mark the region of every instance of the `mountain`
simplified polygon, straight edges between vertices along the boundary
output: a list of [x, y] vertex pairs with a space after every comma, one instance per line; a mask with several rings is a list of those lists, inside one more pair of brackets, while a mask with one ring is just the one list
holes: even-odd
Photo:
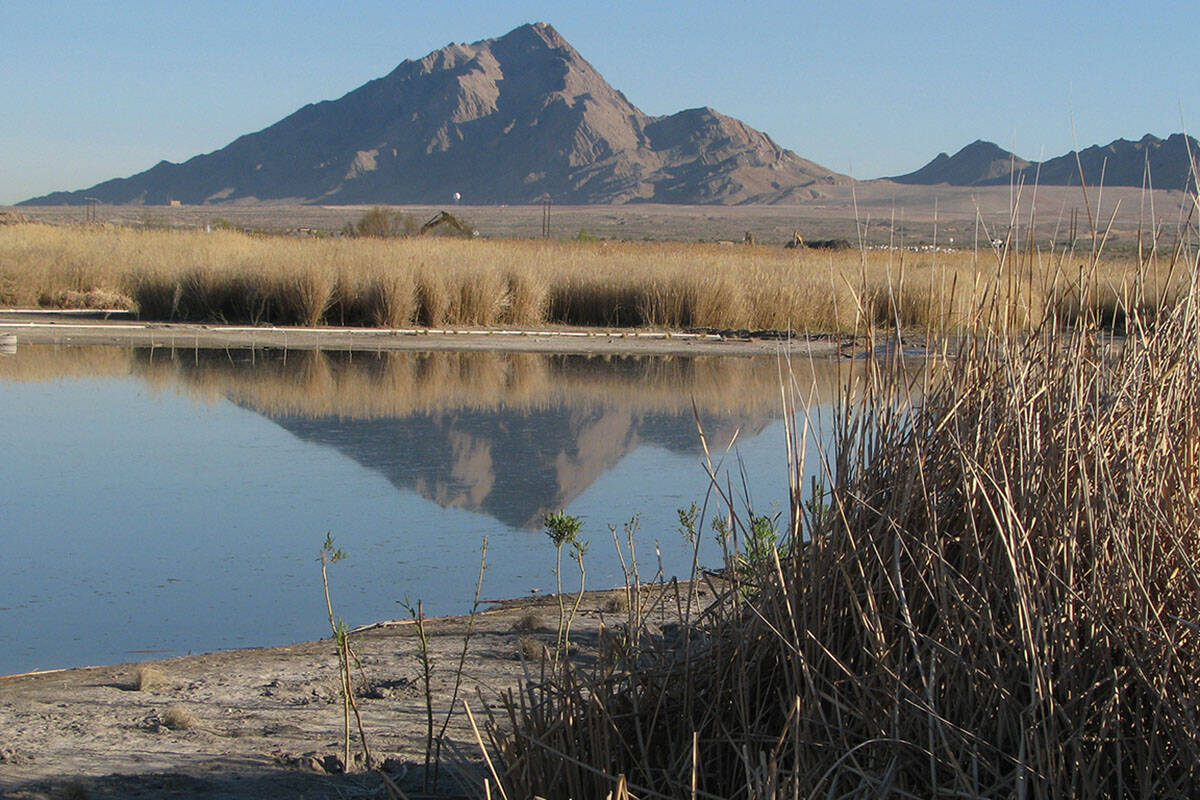
[[1081, 172], [1088, 186], [1126, 186], [1141, 187], [1148, 170], [1153, 188], [1182, 190], [1195, 188], [1195, 170], [1200, 172], [1200, 145], [1195, 138], [1176, 133], [1164, 140], [1149, 134], [1136, 141], [1118, 139], [1105, 146], [1096, 145], [1039, 163], [1024, 160], [989, 142], [977, 141], [965, 147], [952, 157], [942, 153], [918, 171], [887, 179], [900, 183], [927, 185], [942, 183], [957, 186], [1003, 185], [1014, 181], [1049, 186], [1079, 186]]
[[1042, 163], [1038, 171], [1035, 164], [1024, 169], [1019, 176], [1029, 185], [1036, 179], [1042, 185], [1080, 185], [1080, 167], [1088, 186], [1142, 186], [1148, 169], [1152, 188], [1181, 190], [1195, 186], [1193, 164], [1200, 168], [1200, 145], [1195, 138], [1176, 133], [1163, 140], [1148, 133], [1136, 142], [1119, 138], [1105, 146], [1091, 146], [1078, 152], [1074, 151]]
[[959, 186], [983, 185], [1001, 179], [1006, 180], [1014, 170], [1022, 170], [1032, 164], [991, 142], [977, 140], [960, 150], [953, 156], [941, 153], [923, 167], [913, 172], [887, 179], [903, 184], [930, 185], [942, 183]]
[[73, 192], [57, 192], [28, 200], [24, 204], [79, 204], [92, 197], [106, 203], [140, 204], [284, 201], [330, 204], [393, 203], [446, 203], [458, 191], [469, 204], [534, 203], [546, 196], [567, 204], [650, 202], [722, 204], [783, 201], [795, 196], [812, 196], [808, 187], [850, 180], [780, 147], [765, 134], [705, 107], [656, 118], [643, 113], [611, 86], [550, 24], [526, 24], [499, 38], [468, 44], [452, 44], [415, 61], [407, 60], [386, 76], [369, 82], [336, 100], [310, 104], [262, 131], [243, 136], [220, 150], [177, 164], [164, 161], [144, 172]]

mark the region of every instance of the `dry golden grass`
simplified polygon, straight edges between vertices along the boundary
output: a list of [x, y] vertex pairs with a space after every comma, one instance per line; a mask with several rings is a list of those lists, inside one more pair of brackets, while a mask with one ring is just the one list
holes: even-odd
[[160, 720], [162, 725], [172, 730], [186, 730], [198, 726], [198, 720], [192, 712], [185, 706], [181, 704], [174, 704], [163, 710], [160, 715]]
[[[791, 429], [792, 495], [780, 548], [755, 546], [753, 513], [722, 493], [731, 590], [692, 624], [681, 645], [645, 638], [627, 658], [569, 665], [505, 695], [503, 721], [493, 718], [492, 743], [500, 758], [497, 776], [508, 797], [603, 797], [627, 787], [637, 797], [793, 798], [1197, 797], [1200, 775], [1200, 392], [1200, 262], [1186, 267], [1189, 290], [1170, 308], [1126, 319], [1127, 337], [1115, 346], [1099, 313], [1083, 314], [1069, 333], [1054, 302], [1041, 313], [1042, 325], [1014, 335], [1015, 309], [1003, 303], [979, 306], [969, 334], [946, 344], [949, 362], [913, 375], [905, 362], [871, 363], [855, 396], [848, 391], [835, 414], [832, 444]], [[804, 482], [804, 447], [817, 450], [822, 473], [812, 485]], [[1152, 296], [1145, 286], [1131, 285], [1128, 296]]]
[[544, 621], [540, 614], [536, 611], [530, 610], [521, 615], [513, 624], [511, 628], [513, 631], [521, 633], [533, 633], [539, 630], [543, 627]]
[[[1012, 309], [1012, 318], [1031, 325], [1050, 297], [1079, 302], [1079, 259], [1066, 254], [971, 252], [917, 254], [892, 250], [839, 252], [677, 243], [562, 242], [533, 240], [377, 239], [309, 239], [255, 236], [231, 231], [175, 231], [23, 224], [0, 227], [0, 305], [91, 305], [101, 301], [138, 308], [143, 318], [305, 325], [404, 326], [528, 326], [549, 324], [764, 329], [822, 332], [851, 331], [865, 318], [875, 324], [942, 330], [959, 326], [987, 288]], [[1111, 303], [1140, 270], [1136, 260], [1103, 262], [1088, 270], [1083, 302]], [[1163, 258], [1141, 266], [1158, 274], [1151, 292], [1166, 295], [1176, 290]]]
[[166, 673], [159, 667], [153, 664], [144, 664], [137, 667], [135, 674], [133, 684], [134, 688], [138, 691], [148, 691], [152, 689], [161, 687], [167, 684], [168, 680]]
[[80, 291], [69, 289], [60, 289], [41, 296], [38, 302], [40, 306], [51, 308], [72, 309], [110, 309], [129, 310], [133, 309], [134, 305], [131, 299], [125, 295], [109, 290], [98, 288], [94, 288], [86, 291]]

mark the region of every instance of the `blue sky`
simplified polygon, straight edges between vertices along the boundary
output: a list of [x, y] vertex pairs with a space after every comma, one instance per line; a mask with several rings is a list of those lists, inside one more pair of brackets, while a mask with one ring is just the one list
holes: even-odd
[[646, 112], [659, 115], [706, 104], [768, 132], [778, 143], [830, 168], [864, 179], [914, 170], [941, 151], [952, 152], [980, 137], [1033, 159], [1058, 155], [1076, 146], [1200, 128], [1200, 83], [1194, 32], [1195, 6], [1186, 3], [876, 2], [814, 3], [753, 0], [736, 4], [669, 2], [376, 2], [292, 2], [0, 0], [0, 204], [55, 190], [74, 189], [220, 148], [239, 135], [261, 129], [309, 102], [333, 98], [445, 44], [499, 36], [523, 22], [550, 21], [612, 84]]

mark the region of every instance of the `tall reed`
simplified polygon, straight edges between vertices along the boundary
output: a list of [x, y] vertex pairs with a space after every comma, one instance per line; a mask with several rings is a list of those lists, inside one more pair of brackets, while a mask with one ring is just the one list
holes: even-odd
[[[1141, 270], [1148, 295], [1169, 300], [1180, 292], [1179, 276], [1167, 269], [1151, 274], [1143, 269], [1156, 255], [1102, 262], [1053, 246], [917, 254], [888, 250], [855, 252], [803, 251], [688, 243], [577, 242], [431, 239], [308, 239], [258, 236], [231, 231], [173, 231], [24, 224], [0, 226], [0, 301], [8, 305], [113, 305], [135, 307], [144, 319], [266, 324], [378, 326], [485, 326], [582, 325], [852, 332], [865, 311], [877, 325], [957, 329], [987, 286], [1019, 317], [1043, 309], [1047, 297], [1114, 310], [1121, 287], [1131, 286]], [[1079, 287], [1080, 264], [1086, 264], [1095, 287]]]
[[[1085, 311], [1067, 333], [1054, 298], [1022, 321], [1002, 302], [973, 306], [969, 334], [943, 348], [944, 366], [912, 373], [901, 360], [874, 362], [839, 404], [832, 445], [805, 438], [806, 424], [790, 431], [794, 473], [788, 535], [781, 549], [725, 572], [735, 585], [678, 647], [654, 643], [621, 664], [571, 665], [506, 696], [506, 721], [490, 728], [507, 797], [603, 797], [623, 786], [635, 797], [781, 798], [790, 797], [1195, 797], [1200, 788], [1200, 266], [1193, 259], [1175, 305], [1147, 313], [1145, 284], [1131, 285], [1115, 301], [1129, 335], [1116, 341], [1102, 330], [1100, 310]], [[723, 519], [735, 544], [747, 541], [756, 517], [727, 498]], [[809, 448], [817, 448], [822, 474], [809, 486], [797, 469]], [[804, 365], [795, 365], [793, 396], [804, 395]], [[1000, 277], [983, 296], [1006, 292]], [[894, 303], [886, 311], [902, 320], [906, 312]]]

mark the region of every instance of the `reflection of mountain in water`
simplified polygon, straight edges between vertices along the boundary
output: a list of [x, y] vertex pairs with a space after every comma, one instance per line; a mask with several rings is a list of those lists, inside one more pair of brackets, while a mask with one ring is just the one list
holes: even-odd
[[[775, 357], [566, 355], [514, 354], [491, 352], [372, 352], [145, 348], [67, 348], [33, 345], [0, 362], [0, 380], [48, 380], [70, 375], [137, 375], [156, 391], [178, 391], [204, 402], [227, 400], [261, 415], [304, 440], [331, 447], [403, 488], [446, 506], [482, 512], [513, 526], [536, 525], [541, 512], [565, 507], [618, 461], [645, 443], [700, 457], [702, 451], [692, 411], [698, 410], [711, 448], [722, 450], [740, 427], [746, 437], [760, 432], [779, 412], [781, 365]], [[790, 380], [798, 403], [825, 403], [840, 396], [866, 362], [799, 361]]]
[[[482, 512], [513, 527], [536, 527], [543, 512], [563, 508], [624, 456], [644, 444], [656, 445], [677, 453], [703, 453], [694, 418], [689, 414], [641, 414], [619, 407], [581, 409], [559, 406], [529, 410], [460, 410], [395, 418], [350, 419], [265, 415], [300, 439], [332, 447], [367, 468], [377, 471], [399, 488], [411, 490], [443, 506]], [[728, 417], [701, 418], [711, 447], [729, 442], [740, 423]], [[745, 436], [761, 431], [770, 420], [761, 414], [741, 425]]]
[[[301, 439], [326, 446], [381, 474], [400, 489], [413, 491], [441, 505], [482, 512], [514, 527], [537, 526], [541, 513], [565, 507], [622, 458], [646, 443], [699, 458], [702, 452], [693, 411], [699, 413], [711, 448], [724, 448], [740, 427], [746, 436], [759, 432], [778, 414], [780, 370], [777, 358], [593, 356], [453, 352], [217, 351], [163, 348], [126, 351], [108, 370], [131, 371], [159, 390], [184, 391], [200, 399], [225, 399], [265, 417]], [[846, 381], [844, 365], [831, 361], [803, 365], [814, 402], [837, 394]], [[58, 353], [46, 353], [48, 375], [64, 368]], [[27, 369], [39, 373], [40, 358], [34, 358]]]

